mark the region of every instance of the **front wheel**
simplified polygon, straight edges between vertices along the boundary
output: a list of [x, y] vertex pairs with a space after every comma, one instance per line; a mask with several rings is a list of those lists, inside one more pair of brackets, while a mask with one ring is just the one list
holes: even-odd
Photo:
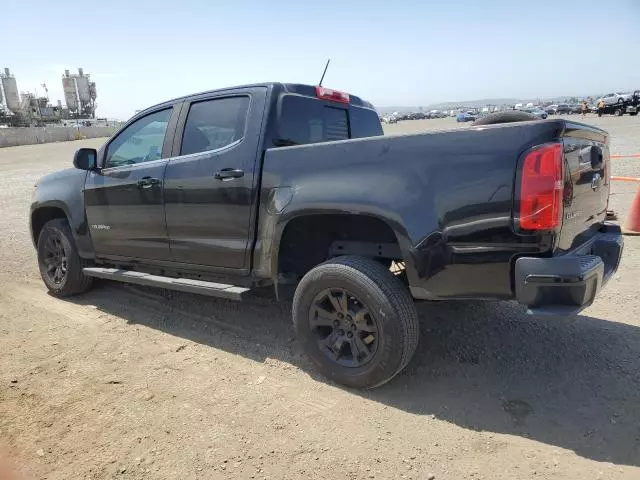
[[363, 257], [345, 256], [330, 260], [314, 268], [305, 275], [297, 287], [293, 302], [293, 319], [297, 337], [312, 361], [324, 375], [345, 386], [357, 388], [373, 388], [386, 383], [406, 367], [416, 350], [419, 334], [418, 317], [413, 300], [404, 284], [379, 262]]
[[92, 278], [84, 275], [82, 271], [84, 262], [79, 255], [69, 226], [66, 219], [54, 219], [47, 222], [43, 227], [38, 237], [37, 249], [39, 269], [44, 283], [52, 294], [59, 297], [69, 296], [85, 292], [91, 287]]

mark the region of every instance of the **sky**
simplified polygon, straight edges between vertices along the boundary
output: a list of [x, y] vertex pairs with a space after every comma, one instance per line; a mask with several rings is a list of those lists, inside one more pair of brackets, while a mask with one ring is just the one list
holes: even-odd
[[380, 106], [426, 106], [432, 103], [493, 98], [535, 98], [568, 95], [585, 95], [640, 89], [640, 0], [539, 0], [535, 1], [451, 0], [341, 0], [251, 0], [181, 0], [120, 0], [100, 1], [0, 0], [0, 68], [8, 66], [16, 77], [19, 90], [44, 93], [41, 84], [46, 82], [52, 102], [63, 98], [61, 80], [64, 70], [83, 67], [97, 85], [98, 117], [126, 119], [137, 110], [174, 97], [227, 86], [273, 81], [318, 84], [327, 57], [332, 60], [323, 85], [355, 94]]

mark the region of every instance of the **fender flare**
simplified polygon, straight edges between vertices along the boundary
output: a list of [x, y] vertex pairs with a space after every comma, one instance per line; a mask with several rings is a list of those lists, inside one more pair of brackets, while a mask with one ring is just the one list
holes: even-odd
[[412, 263], [413, 253], [411, 244], [408, 233], [404, 227], [397, 221], [390, 218], [378, 212], [359, 212], [333, 208], [305, 208], [297, 210], [290, 211], [277, 216], [272, 216], [275, 222], [271, 225], [273, 229], [272, 242], [269, 249], [268, 270], [273, 281], [277, 279], [278, 273], [279, 257], [281, 242], [287, 227], [291, 222], [300, 218], [317, 215], [338, 215], [367, 216], [381, 221], [391, 229], [395, 236], [401, 251], [406, 268], [413, 270]]

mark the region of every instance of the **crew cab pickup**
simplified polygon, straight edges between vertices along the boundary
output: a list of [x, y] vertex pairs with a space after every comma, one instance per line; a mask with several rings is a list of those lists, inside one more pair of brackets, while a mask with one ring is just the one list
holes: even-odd
[[86, 292], [95, 277], [240, 300], [255, 286], [274, 285], [277, 299], [293, 297], [293, 321], [298, 338], [313, 362], [326, 376], [351, 387], [373, 388], [388, 381], [408, 364], [418, 344], [418, 320], [414, 300], [472, 299], [515, 299], [534, 312], [571, 315], [591, 304], [601, 287], [617, 269], [623, 244], [619, 228], [604, 222], [608, 203], [610, 158], [607, 133], [597, 128], [561, 119], [490, 124], [506, 121], [503, 113], [484, 117], [470, 128], [385, 137], [373, 106], [355, 96], [322, 87], [271, 83], [218, 90], [171, 100], [138, 113], [99, 149], [78, 149], [73, 168], [40, 179], [31, 207], [30, 226], [43, 280], [53, 295], [64, 296]]

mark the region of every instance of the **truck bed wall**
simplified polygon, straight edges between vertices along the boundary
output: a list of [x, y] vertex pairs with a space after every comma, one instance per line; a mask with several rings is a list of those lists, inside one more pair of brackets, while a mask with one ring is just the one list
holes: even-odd
[[506, 298], [512, 297], [511, 260], [517, 255], [550, 248], [543, 238], [518, 236], [514, 233], [511, 220], [515, 171], [518, 157], [529, 147], [550, 141], [561, 134], [563, 121], [551, 120], [398, 136], [388, 136], [266, 150], [264, 157], [258, 235], [254, 257], [254, 267], [258, 275], [273, 276], [277, 269], [278, 242], [287, 222], [301, 214], [344, 213], [370, 215], [385, 221], [394, 230], [403, 254], [412, 288], [434, 298], [454, 296]]

